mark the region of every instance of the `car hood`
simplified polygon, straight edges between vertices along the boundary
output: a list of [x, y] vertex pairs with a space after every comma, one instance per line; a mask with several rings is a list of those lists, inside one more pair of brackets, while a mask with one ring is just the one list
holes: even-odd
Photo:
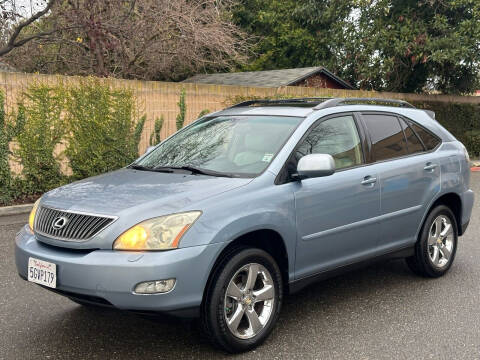
[[210, 197], [246, 184], [253, 179], [217, 177], [202, 175], [194, 175], [182, 173], [165, 173], [127, 169], [122, 169], [113, 172], [75, 182], [51, 191], [44, 195], [42, 199], [42, 204], [60, 209], [99, 214], [120, 216], [125, 213], [130, 213], [140, 211], [144, 209], [154, 216], [176, 212], [206, 198]]

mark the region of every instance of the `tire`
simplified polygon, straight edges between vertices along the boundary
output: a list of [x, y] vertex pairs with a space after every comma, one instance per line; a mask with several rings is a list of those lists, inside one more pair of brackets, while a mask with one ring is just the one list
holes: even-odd
[[[225, 258], [215, 269], [208, 287], [202, 307], [201, 320], [205, 332], [214, 345], [230, 353], [235, 353], [247, 351], [258, 346], [268, 337], [277, 321], [282, 304], [283, 292], [282, 276], [276, 261], [266, 252], [256, 248], [242, 248], [230, 253]], [[251, 281], [249, 278], [256, 273], [256, 281]]]
[[432, 210], [427, 217], [422, 228], [419, 238], [415, 246], [415, 255], [406, 259], [406, 263], [415, 274], [425, 277], [436, 278], [444, 275], [451, 267], [455, 257], [458, 240], [458, 229], [455, 217], [451, 210], [447, 206], [439, 205]]

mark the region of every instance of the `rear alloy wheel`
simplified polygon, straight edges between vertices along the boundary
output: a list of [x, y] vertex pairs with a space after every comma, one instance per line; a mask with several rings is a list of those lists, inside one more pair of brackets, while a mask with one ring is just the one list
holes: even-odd
[[430, 260], [435, 267], [440, 269], [447, 266], [449, 264], [454, 246], [454, 236], [452, 222], [444, 215], [439, 215], [434, 220], [430, 228], [428, 236], [428, 251]]
[[254, 248], [247, 248], [234, 253], [229, 256], [218, 266], [214, 274], [203, 306], [202, 319], [206, 333], [216, 345], [229, 352], [240, 352], [250, 350], [263, 342], [272, 330], [280, 312], [282, 297], [282, 278], [279, 268], [275, 261], [269, 254], [262, 250]]
[[443, 204], [434, 208], [427, 217], [424, 224], [418, 241], [415, 247], [415, 255], [406, 259], [408, 265], [414, 272], [422, 276], [431, 277], [439, 277], [446, 273], [452, 265], [456, 252], [458, 236], [456, 220], [451, 210]]

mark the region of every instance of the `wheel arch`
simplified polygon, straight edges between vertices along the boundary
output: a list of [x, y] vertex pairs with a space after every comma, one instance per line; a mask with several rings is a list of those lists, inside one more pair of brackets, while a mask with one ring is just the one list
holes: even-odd
[[283, 237], [276, 230], [266, 228], [250, 231], [237, 237], [228, 243], [220, 252], [216, 258], [209, 274], [204, 290], [203, 297], [203, 301], [205, 301], [207, 293], [210, 287], [215, 274], [219, 266], [224, 258], [240, 250], [239, 249], [252, 247], [261, 249], [265, 251], [273, 257], [277, 263], [281, 271], [284, 288], [288, 293], [289, 275], [289, 261], [287, 248]]
[[458, 235], [460, 236], [463, 235], [462, 224], [462, 202], [461, 197], [457, 194], [453, 192], [449, 192], [441, 195], [436, 199], [434, 201], [431, 205], [426, 213], [422, 222], [422, 228], [426, 219], [428, 215], [436, 206], [440, 205], [444, 205], [448, 207], [453, 213], [455, 217]]

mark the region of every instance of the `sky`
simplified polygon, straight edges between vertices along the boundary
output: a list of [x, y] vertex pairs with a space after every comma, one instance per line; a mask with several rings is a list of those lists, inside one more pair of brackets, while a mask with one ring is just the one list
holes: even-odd
[[16, 7], [18, 12], [24, 16], [30, 16], [33, 12], [37, 12], [41, 10], [46, 5], [46, 1], [44, 0], [9, 0], [14, 3]]

